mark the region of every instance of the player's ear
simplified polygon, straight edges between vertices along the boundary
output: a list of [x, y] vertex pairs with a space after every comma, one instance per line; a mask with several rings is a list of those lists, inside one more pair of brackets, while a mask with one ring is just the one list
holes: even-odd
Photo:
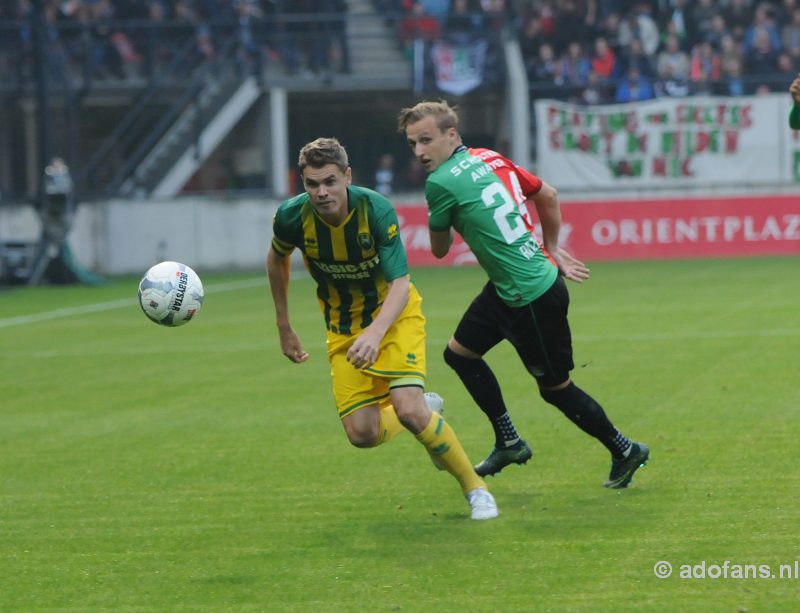
[[345, 177], [347, 185], [350, 185], [352, 182], [352, 172], [351, 167], [348, 166], [345, 172]]

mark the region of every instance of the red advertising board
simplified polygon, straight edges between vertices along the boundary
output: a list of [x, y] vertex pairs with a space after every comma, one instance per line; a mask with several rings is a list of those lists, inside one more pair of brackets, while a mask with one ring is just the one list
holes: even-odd
[[[628, 201], [562, 202], [561, 245], [579, 258], [590, 261], [794, 254], [800, 256], [800, 195], [655, 199]], [[458, 236], [446, 259], [438, 260], [430, 254], [426, 207], [415, 204], [398, 206], [402, 234], [411, 265], [454, 265], [474, 263], [475, 259]]]

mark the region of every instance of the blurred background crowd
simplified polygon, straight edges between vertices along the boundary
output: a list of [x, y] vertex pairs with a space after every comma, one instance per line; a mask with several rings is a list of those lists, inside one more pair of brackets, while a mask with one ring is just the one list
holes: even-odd
[[[396, 33], [398, 46], [410, 56], [414, 40], [447, 40], [458, 44], [499, 32], [518, 38], [531, 86], [566, 86], [574, 99], [588, 104], [709, 93], [733, 96], [782, 90], [800, 68], [800, 4], [795, 0], [374, 0], [372, 5]], [[180, 54], [190, 54], [198, 61], [215, 57], [222, 40], [235, 35], [240, 68], [250, 70], [270, 63], [286, 73], [312, 77], [325, 72], [348, 73], [351, 69], [347, 33], [368, 0], [43, 0], [50, 76], [54, 79], [126, 80], [150, 76]], [[32, 0], [4, 0], [0, 2], [0, 79], [25, 79], [30, 72], [31, 29], [28, 24]]]
[[797, 0], [648, 0], [388, 0], [379, 0], [384, 11], [403, 14], [398, 31], [404, 43], [414, 38], [442, 36], [463, 39], [496, 27], [500, 19], [511, 26], [519, 41], [531, 84], [570, 86], [577, 100], [590, 104], [644, 100], [660, 96], [681, 96], [703, 93], [738, 96], [766, 91], [782, 91], [800, 68], [800, 6]]

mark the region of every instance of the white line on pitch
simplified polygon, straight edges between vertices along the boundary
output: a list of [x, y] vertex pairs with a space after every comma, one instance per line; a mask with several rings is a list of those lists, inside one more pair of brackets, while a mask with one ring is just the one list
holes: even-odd
[[[136, 297], [129, 299], [122, 299], [59, 309], [28, 315], [0, 319], [0, 328], [5, 328], [72, 316], [105, 311], [132, 306], [136, 304]], [[255, 278], [212, 285], [206, 288], [206, 292], [213, 293], [231, 291], [253, 287], [267, 283], [264, 277]]]

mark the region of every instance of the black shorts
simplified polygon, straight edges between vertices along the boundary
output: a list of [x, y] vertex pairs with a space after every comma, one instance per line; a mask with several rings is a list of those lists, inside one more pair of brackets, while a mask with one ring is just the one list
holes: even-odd
[[503, 340], [508, 340], [515, 348], [522, 361], [541, 386], [548, 387], [559, 385], [568, 379], [570, 371], [574, 368], [571, 337], [568, 319], [569, 296], [564, 279], [560, 275], [550, 288], [533, 302], [521, 307], [510, 307], [499, 298], [493, 283], [489, 282], [471, 304], [463, 316], [453, 336], [461, 345], [474, 352], [483, 355]]

